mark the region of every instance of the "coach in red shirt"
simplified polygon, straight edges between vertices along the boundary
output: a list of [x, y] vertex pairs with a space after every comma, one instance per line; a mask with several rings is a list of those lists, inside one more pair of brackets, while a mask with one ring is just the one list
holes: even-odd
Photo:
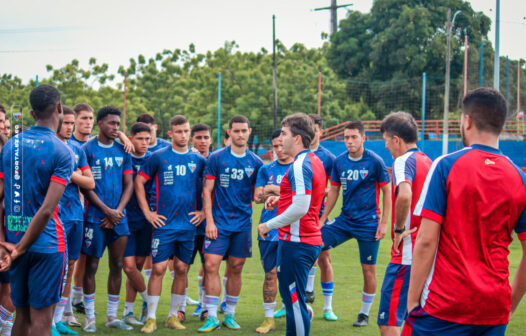
[[327, 181], [323, 163], [309, 148], [311, 140], [314, 136], [314, 127], [312, 121], [306, 114], [296, 113], [285, 118], [282, 122], [282, 131], [281, 136], [284, 153], [295, 158], [284, 177], [280, 186], [280, 196], [270, 197], [265, 204], [267, 209], [271, 211], [274, 206], [278, 205], [277, 216], [265, 223], [260, 224], [258, 228], [259, 234], [264, 238], [271, 229], [279, 229], [279, 239], [277, 257], [277, 270], [280, 293], [286, 308], [287, 327], [286, 335], [309, 335], [310, 327], [310, 318], [305, 299], [305, 290], [309, 271], [317, 259], [322, 248], [322, 241], [319, 223], [319, 214], [325, 191]]
[[[526, 246], [526, 175], [498, 150], [498, 139], [506, 119], [507, 110], [505, 98], [496, 90], [485, 88], [479, 88], [468, 93], [464, 98], [461, 120], [461, 134], [465, 149], [441, 157], [434, 161], [426, 180], [414, 214], [422, 216], [422, 223], [415, 243], [408, 298], [408, 308], [409, 314], [403, 335], [504, 335], [511, 313], [517, 306], [526, 289], [526, 261], [524, 257]], [[508, 247], [512, 240], [512, 230], [517, 232], [523, 248], [523, 254], [512, 288], [509, 284]]]

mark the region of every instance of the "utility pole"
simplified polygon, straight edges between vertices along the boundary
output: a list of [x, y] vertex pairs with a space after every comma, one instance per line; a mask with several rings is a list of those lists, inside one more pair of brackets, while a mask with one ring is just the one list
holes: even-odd
[[276, 56], [276, 48], [275, 27], [275, 15], [272, 16], [273, 20], [273, 124], [274, 128], [272, 129], [276, 130], [277, 128], [277, 110], [278, 106], [277, 87], [277, 72], [276, 67], [277, 69]]
[[337, 5], [337, 0], [331, 0], [331, 4], [329, 7], [317, 8], [313, 11], [330, 10], [331, 12], [330, 22], [331, 32], [330, 30], [331, 35], [334, 34], [337, 30], [338, 25], [337, 14], [337, 9], [351, 6], [354, 4]]
[[496, 0], [496, 15], [495, 38], [495, 46], [494, 69], [494, 89], [500, 92], [500, 58], [499, 54], [500, 40], [499, 41], [500, 35], [500, 0]]

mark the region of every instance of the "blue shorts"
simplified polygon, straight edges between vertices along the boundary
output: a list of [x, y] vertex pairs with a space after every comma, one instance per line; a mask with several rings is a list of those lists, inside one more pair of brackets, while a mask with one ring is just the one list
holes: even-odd
[[28, 251], [16, 259], [12, 264], [10, 273], [11, 281], [11, 299], [16, 308], [29, 307], [38, 309], [50, 306], [59, 302], [66, 279], [67, 267], [66, 253], [61, 252], [53, 253], [41, 253]]
[[126, 248], [124, 253], [124, 257], [146, 257], [150, 255], [151, 249], [151, 241], [152, 237], [153, 227], [150, 223], [145, 220], [140, 224], [135, 223], [132, 225], [131, 221], [129, 222], [130, 234], [128, 237]]
[[411, 265], [404, 265], [389, 263], [387, 267], [381, 290], [381, 295], [377, 325], [397, 326], [401, 326], [407, 315], [407, 298], [411, 269]]
[[190, 263], [194, 247], [194, 237], [195, 233], [192, 231], [188, 232], [171, 230], [157, 230], [159, 229], [153, 231], [152, 244], [151, 242], [152, 263], [156, 264], [167, 260], [174, 256], [186, 264]]
[[0, 272], [0, 284], [9, 284], [10, 282], [10, 271], [3, 271], [5, 272]]
[[67, 236], [67, 255], [68, 259], [75, 260], [79, 259], [82, 245], [83, 231], [83, 221], [66, 221], [63, 223]]
[[260, 255], [261, 262], [265, 273], [269, 272], [276, 267], [277, 263], [277, 257], [278, 241], [263, 241], [258, 241], [259, 245]]
[[409, 314], [403, 329], [402, 336], [418, 336], [422, 335], [429, 336], [447, 336], [451, 335], [460, 336], [478, 335], [483, 336], [504, 336], [506, 330], [507, 324], [501, 325], [475, 325], [461, 324], [436, 318], [428, 314], [420, 307], [416, 307]]
[[357, 239], [360, 255], [360, 260], [362, 264], [372, 265], [376, 264], [380, 242], [379, 240], [369, 241], [361, 240], [355, 236], [352, 229], [340, 219], [342, 217], [337, 217], [333, 224], [327, 224], [322, 227], [321, 232], [324, 245], [323, 250], [328, 250], [337, 246], [353, 238]]
[[195, 235], [194, 242], [194, 248], [191, 259], [190, 264], [194, 265], [195, 258], [197, 254], [198, 253], [199, 253], [202, 266], [205, 263], [203, 249], [205, 237], [205, 235], [203, 235], [197, 234], [199, 235]]
[[250, 231], [235, 232], [225, 231], [218, 228], [217, 233], [217, 237], [214, 241], [205, 237], [204, 252], [206, 254], [213, 254], [222, 256], [226, 256], [226, 255], [239, 258], [248, 258], [252, 256], [252, 232]]
[[106, 248], [107, 247], [112, 245], [114, 241], [123, 236], [128, 236], [129, 234], [128, 225], [125, 223], [121, 223], [112, 229], [105, 229], [101, 228], [99, 223], [86, 222], [84, 230], [84, 238], [81, 251], [85, 255], [98, 258], [101, 258]]

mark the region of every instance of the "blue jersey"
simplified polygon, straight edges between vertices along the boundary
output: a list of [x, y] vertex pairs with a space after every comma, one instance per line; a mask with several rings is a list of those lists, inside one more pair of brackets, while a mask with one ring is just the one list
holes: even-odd
[[206, 160], [200, 154], [188, 151], [185, 153], [176, 152], [172, 147], [167, 147], [153, 153], [147, 161], [141, 168], [140, 175], [149, 180], [151, 179], [155, 180], [156, 205], [155, 209], [157, 213], [167, 218], [164, 226], [154, 230], [168, 230], [185, 231], [189, 232], [192, 238], [195, 234], [196, 227], [189, 222], [192, 217], [189, 213], [196, 211], [196, 200], [202, 196], [197, 193], [197, 184], [202, 178]]
[[[197, 227], [196, 231], [196, 235], [205, 235], [206, 227], [206, 220], [202, 220], [204, 221]], [[203, 179], [200, 179], [197, 184], [197, 191], [198, 195], [202, 195], [203, 189]], [[202, 197], [198, 197], [197, 200], [197, 210], [202, 210], [203, 206], [202, 199]], [[209, 158], [205, 158], [206, 161]]]
[[69, 140], [68, 143], [72, 143], [78, 145], [80, 147], [81, 147], [88, 141], [81, 141], [74, 137], [76, 136], [72, 135]]
[[[126, 207], [126, 214], [128, 218], [128, 224], [130, 227], [130, 223], [138, 222], [142, 222], [146, 219], [139, 205], [134, 191]], [[151, 155], [151, 152], [147, 151], [143, 156], [139, 157], [132, 155], [132, 161], [133, 179], [135, 179], [141, 168]], [[146, 199], [148, 200], [150, 197], [150, 191], [151, 183], [149, 182], [145, 184]]]
[[251, 231], [252, 199], [256, 177], [259, 169], [263, 164], [259, 157], [247, 149], [246, 153], [242, 156], [238, 156], [232, 153], [230, 146], [218, 150], [212, 153], [208, 160], [205, 173], [206, 178], [215, 180], [212, 211], [215, 224], [220, 229], [233, 232]]
[[322, 146], [320, 145], [314, 152], [322, 162], [325, 170], [327, 179], [330, 179], [334, 162], [336, 158], [335, 157], [332, 153]]
[[172, 146], [171, 142], [158, 137], [155, 145], [151, 145], [148, 147], [148, 151], [152, 152], [152, 153], [160, 149], [161, 149]]
[[[111, 209], [116, 209], [119, 203], [123, 190], [123, 176], [127, 174], [132, 174], [132, 164], [131, 155], [125, 152], [123, 145], [115, 141], [108, 145], [103, 144], [99, 142], [97, 137], [94, 137], [81, 147], [85, 153], [95, 181], [95, 187], [94, 191], [101, 201]], [[98, 208], [86, 201], [85, 212], [85, 220], [92, 223], [100, 223], [105, 217], [104, 213]], [[128, 223], [125, 216], [118, 225]]]
[[[83, 221], [84, 212], [80, 200], [79, 189], [78, 185], [69, 182], [59, 203], [59, 217], [63, 222], [78, 221]], [[75, 160], [74, 171], [80, 170], [83, 171], [89, 168], [85, 152], [75, 143], [68, 140], [67, 143], [68, 147], [72, 150]]]
[[[378, 225], [380, 213], [379, 204], [379, 195], [380, 187], [390, 182], [387, 169], [381, 157], [366, 148], [360, 159], [354, 159], [349, 156], [348, 152], [345, 152], [336, 158], [331, 175], [331, 184], [342, 187], [343, 196], [341, 216], [362, 227], [366, 226], [375, 231]], [[384, 195], [384, 197], [390, 197], [390, 195]]]
[[[281, 164], [276, 160], [268, 164], [262, 166], [258, 172], [256, 181], [255, 188], [262, 187], [267, 185], [271, 185], [280, 186], [283, 178], [291, 164]], [[260, 223], [264, 223], [275, 217], [277, 214], [277, 206], [271, 212], [263, 208], [261, 216]], [[273, 229], [268, 233], [268, 237], [265, 238], [266, 241], [279, 241], [278, 233], [278, 229]], [[258, 240], [262, 240], [262, 239], [258, 234]]]
[[[46, 127], [33, 126], [29, 130], [22, 132], [10, 139], [2, 149], [0, 161], [0, 178], [4, 179], [4, 197], [7, 241], [16, 244], [21, 240], [31, 221], [43, 203], [51, 181], [67, 186], [72, 174], [74, 166], [74, 156], [71, 150], [65, 143], [58, 139], [53, 131]], [[59, 207], [57, 206], [44, 230], [29, 248], [30, 252], [49, 253], [66, 252], [66, 245], [64, 227], [58, 216]]]

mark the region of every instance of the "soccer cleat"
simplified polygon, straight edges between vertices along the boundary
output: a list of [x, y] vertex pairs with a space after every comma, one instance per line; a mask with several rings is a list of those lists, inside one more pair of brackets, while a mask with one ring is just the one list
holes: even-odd
[[107, 321], [106, 320], [105, 326], [109, 328], [114, 328], [122, 330], [133, 330], [133, 328], [122, 321], [116, 318], [115, 319]]
[[57, 329], [55, 325], [52, 325], [51, 330], [51, 336], [60, 336], [60, 334]]
[[142, 327], [141, 332], [143, 333], [150, 334], [154, 332], [157, 328], [156, 321], [154, 318], [148, 318], [145, 323], [144, 327]]
[[323, 314], [323, 318], [328, 321], [337, 321], [338, 319], [338, 318], [331, 309], [324, 309]]
[[140, 322], [142, 322], [144, 323], [147, 318], [148, 312], [148, 306], [147, 302], [143, 302], [142, 305], [141, 311]]
[[123, 321], [128, 324], [133, 326], [133, 325], [137, 326], [140, 325], [144, 325], [144, 323], [138, 320], [136, 316], [135, 316], [132, 311], [125, 316], [123, 316]]
[[362, 314], [364, 313], [359, 313], [358, 315], [357, 322], [356, 320], [353, 324], [354, 327], [363, 327], [368, 326], [368, 315]]
[[186, 296], [186, 304], [189, 305], [198, 305], [199, 303], [199, 301], [193, 300], [190, 296]]
[[203, 321], [207, 320], [209, 315], [207, 310], [203, 310], [201, 313], [200, 318], [201, 321]]
[[72, 313], [64, 313], [63, 316], [62, 321], [66, 323], [68, 326], [73, 327], [81, 327], [81, 325], [78, 321], [77, 317]]
[[286, 309], [284, 308], [279, 309], [278, 311], [274, 312], [274, 313], [273, 317], [276, 318], [281, 318], [286, 316]]
[[198, 332], [204, 333], [207, 332], [211, 332], [220, 327], [220, 325], [221, 325], [219, 321], [216, 317], [208, 316], [206, 322], [202, 327], [198, 329]]
[[77, 313], [81, 314], [85, 314], [85, 308], [83, 303], [82, 301], [75, 304], [72, 304], [72, 306], [75, 310]]
[[311, 321], [313, 320], [314, 316], [314, 312], [312, 307], [308, 304], [307, 305], [306, 304], [309, 315]]
[[184, 311], [178, 311], [177, 314], [177, 318], [181, 323], [185, 322], [186, 318], [186, 315]]
[[256, 330], [257, 333], [264, 334], [269, 333], [270, 331], [275, 329], [275, 325], [274, 318], [265, 318], [263, 322], [260, 327], [259, 326]]
[[220, 313], [224, 313], [226, 310], [226, 302], [222, 302], [219, 307], [219, 311]]
[[97, 331], [96, 327], [96, 323], [95, 319], [91, 319], [91, 320], [86, 319], [86, 323], [83, 329], [84, 332], [93, 333], [94, 333]]
[[305, 302], [308, 303], [314, 303], [315, 299], [315, 295], [313, 291], [311, 292], [307, 291], [306, 293]]
[[237, 322], [236, 321], [233, 314], [225, 314], [225, 318], [223, 319], [222, 324], [223, 325], [228, 328], [233, 330], [237, 330], [241, 328]]
[[165, 323], [165, 327], [178, 330], [183, 330], [187, 328], [179, 321], [178, 316], [174, 315], [171, 315]]
[[196, 308], [195, 310], [192, 314], [192, 316], [198, 317], [200, 316], [202, 311], [202, 307], [200, 303], [196, 306]]
[[59, 321], [55, 326], [57, 331], [62, 335], [78, 335], [78, 332], [71, 330], [63, 321]]
[[0, 331], [0, 335], [3, 336], [11, 336], [11, 332], [13, 327], [13, 322], [9, 321], [5, 321], [2, 325]]

